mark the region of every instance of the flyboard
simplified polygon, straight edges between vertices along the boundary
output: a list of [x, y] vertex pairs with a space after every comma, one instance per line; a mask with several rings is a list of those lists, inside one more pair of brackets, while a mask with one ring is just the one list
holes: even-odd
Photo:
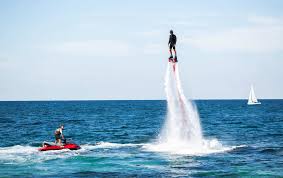
[[178, 62], [177, 57], [173, 58], [174, 57], [170, 57], [168, 60], [169, 64], [171, 62], [173, 65], [173, 69], [175, 73], [175, 63], [177, 63]]

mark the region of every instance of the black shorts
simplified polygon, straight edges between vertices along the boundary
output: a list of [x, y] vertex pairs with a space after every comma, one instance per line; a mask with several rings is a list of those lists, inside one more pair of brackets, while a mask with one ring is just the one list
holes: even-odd
[[61, 138], [60, 135], [61, 134], [55, 134], [55, 139], [57, 140]]
[[174, 45], [170, 44], [169, 48], [171, 51], [172, 47], [175, 51], [175, 43]]

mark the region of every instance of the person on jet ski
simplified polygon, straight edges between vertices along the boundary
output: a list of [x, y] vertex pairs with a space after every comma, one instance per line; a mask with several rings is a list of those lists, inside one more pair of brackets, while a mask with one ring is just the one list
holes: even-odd
[[63, 131], [64, 127], [62, 124], [58, 129], [56, 129], [54, 134], [55, 136], [55, 144], [63, 145], [62, 144], [62, 139], [64, 139]]

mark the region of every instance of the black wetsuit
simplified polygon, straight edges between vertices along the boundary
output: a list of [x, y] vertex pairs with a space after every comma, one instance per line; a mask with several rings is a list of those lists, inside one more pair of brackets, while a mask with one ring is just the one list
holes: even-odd
[[172, 34], [169, 36], [169, 42], [168, 43], [169, 45], [169, 49], [172, 49], [172, 47], [175, 51], [175, 47], [177, 40], [177, 39], [176, 35]]

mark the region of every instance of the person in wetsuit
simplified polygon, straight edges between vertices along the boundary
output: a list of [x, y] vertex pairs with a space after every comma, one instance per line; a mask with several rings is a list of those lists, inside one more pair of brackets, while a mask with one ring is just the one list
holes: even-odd
[[63, 145], [62, 144], [62, 139], [64, 139], [63, 131], [64, 127], [62, 124], [58, 129], [56, 129], [54, 134], [55, 136], [55, 144]]
[[169, 42], [168, 43], [170, 55], [170, 57], [168, 58], [172, 59], [173, 57], [172, 52], [172, 48], [173, 48], [175, 55], [175, 59], [177, 59], [177, 55], [175, 46], [177, 41], [177, 38], [175, 34], [173, 34], [173, 30], [170, 30]]

